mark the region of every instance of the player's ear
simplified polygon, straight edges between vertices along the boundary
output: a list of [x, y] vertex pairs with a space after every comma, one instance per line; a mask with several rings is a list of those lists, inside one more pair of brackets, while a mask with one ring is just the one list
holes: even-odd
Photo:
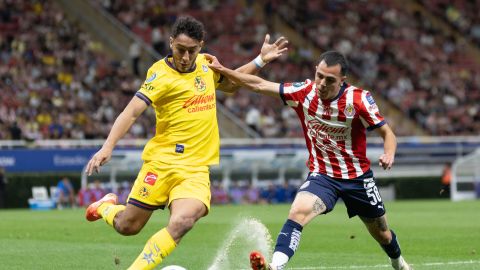
[[174, 41], [173, 37], [170, 37], [169, 39], [169, 43], [170, 49], [173, 49], [173, 41]]
[[200, 49], [202, 49], [204, 45], [204, 41], [202, 41], [204, 40], [200, 41]]

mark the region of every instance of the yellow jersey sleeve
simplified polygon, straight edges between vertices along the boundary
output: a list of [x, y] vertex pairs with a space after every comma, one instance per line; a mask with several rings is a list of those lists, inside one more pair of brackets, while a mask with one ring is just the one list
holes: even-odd
[[147, 71], [146, 79], [136, 94], [136, 96], [140, 98], [145, 101], [149, 105], [150, 105], [160, 99], [167, 89], [166, 88], [166, 84], [162, 83], [162, 79], [165, 75], [161, 68], [160, 69], [156, 63]]

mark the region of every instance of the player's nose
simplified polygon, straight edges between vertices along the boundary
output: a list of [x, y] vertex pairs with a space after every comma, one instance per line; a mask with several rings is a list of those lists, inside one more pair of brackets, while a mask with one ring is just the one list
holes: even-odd
[[186, 52], [185, 52], [182, 58], [184, 59], [182, 60], [188, 61], [190, 59], [190, 55], [188, 51]]
[[324, 87], [326, 86], [326, 79], [321, 79], [320, 84], [323, 88]]

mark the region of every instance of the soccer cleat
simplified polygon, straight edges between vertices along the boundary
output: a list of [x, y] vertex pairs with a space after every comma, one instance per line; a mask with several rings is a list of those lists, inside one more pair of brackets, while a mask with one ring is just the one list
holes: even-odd
[[250, 263], [252, 270], [276, 270], [266, 262], [264, 257], [261, 253], [257, 251], [254, 251], [250, 253]]
[[401, 255], [399, 258], [395, 259], [390, 259], [391, 261], [392, 267], [396, 270], [414, 270], [404, 259]]
[[95, 221], [101, 218], [101, 217], [97, 212], [98, 207], [102, 204], [106, 202], [114, 204], [114, 205], [117, 204], [118, 199], [116, 194], [112, 193], [107, 193], [104, 197], [97, 201], [91, 204], [90, 204], [86, 210], [86, 219], [89, 221]]

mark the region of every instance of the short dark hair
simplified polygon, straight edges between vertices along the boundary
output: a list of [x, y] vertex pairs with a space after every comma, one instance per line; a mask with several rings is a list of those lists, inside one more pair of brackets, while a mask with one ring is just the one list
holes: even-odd
[[349, 67], [346, 59], [343, 55], [336, 51], [328, 51], [321, 54], [319, 63], [323, 61], [328, 65], [326, 66], [333, 66], [337, 64], [340, 64], [341, 68], [341, 75], [344, 76], [347, 74]]
[[179, 36], [180, 34], [184, 34], [191, 38], [199, 41], [203, 41], [205, 34], [204, 26], [201, 22], [190, 16], [182, 16], [177, 19], [174, 24], [172, 28], [172, 37], [175, 38]]

